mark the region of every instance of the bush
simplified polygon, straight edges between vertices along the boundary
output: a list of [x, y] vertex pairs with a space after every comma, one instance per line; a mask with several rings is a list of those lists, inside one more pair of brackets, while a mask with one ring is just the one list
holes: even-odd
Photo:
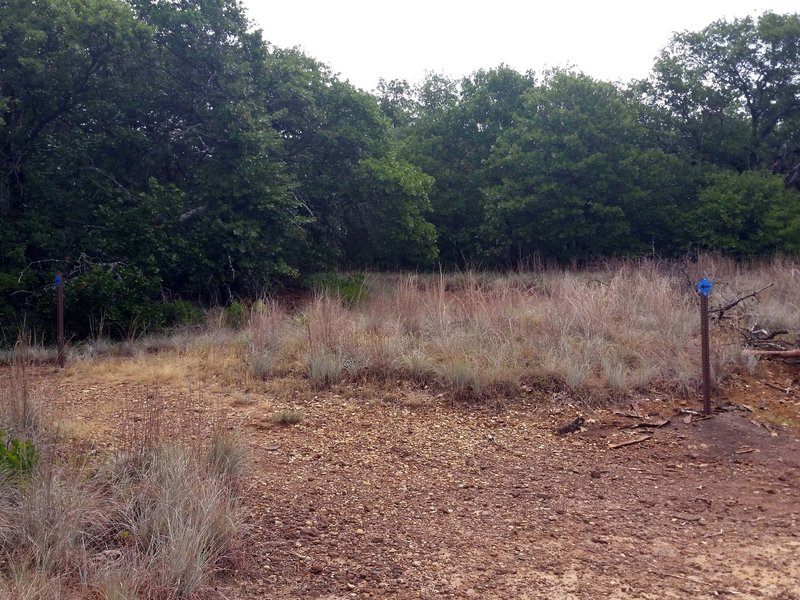
[[238, 329], [242, 327], [248, 322], [249, 312], [244, 303], [238, 300], [232, 300], [225, 308], [223, 314], [225, 324], [232, 329]]
[[335, 273], [319, 273], [306, 278], [305, 283], [306, 287], [321, 295], [326, 295], [339, 298], [343, 305], [353, 308], [363, 302], [366, 298], [365, 277], [363, 273], [358, 273], [346, 275]]
[[197, 326], [202, 325], [205, 320], [205, 315], [202, 309], [187, 301], [181, 300], [177, 300], [172, 302], [166, 303], [161, 306], [162, 318], [164, 325], [168, 327]]
[[30, 441], [13, 438], [6, 442], [4, 433], [0, 430], [0, 477], [13, 480], [29, 477], [33, 471], [38, 461], [38, 452], [36, 446]]
[[[68, 338], [84, 339], [90, 337], [97, 338], [106, 336], [116, 339], [128, 338], [163, 327], [163, 313], [160, 303], [160, 281], [147, 275], [138, 268], [124, 265], [118, 265], [112, 269], [101, 268], [96, 266], [64, 283], [65, 329]], [[55, 292], [43, 294], [39, 303], [39, 312], [45, 325], [55, 338], [54, 326], [56, 313]]]

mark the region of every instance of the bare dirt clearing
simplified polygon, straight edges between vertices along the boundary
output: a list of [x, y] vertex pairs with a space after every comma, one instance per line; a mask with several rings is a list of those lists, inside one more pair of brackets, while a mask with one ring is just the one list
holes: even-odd
[[[157, 394], [167, 412], [183, 407], [201, 419], [222, 407], [252, 447], [247, 496], [249, 519], [246, 548], [249, 559], [219, 587], [227, 598], [694, 598], [733, 594], [741, 598], [800, 598], [800, 442], [797, 392], [776, 389], [795, 386], [797, 368], [774, 365], [763, 381], [736, 379], [715, 400], [735, 408], [706, 420], [675, 413], [682, 403], [668, 399], [640, 399], [639, 405], [593, 410], [526, 393], [502, 410], [449, 404], [446, 399], [403, 384], [393, 389], [341, 385], [328, 392], [311, 392], [303, 382], [287, 380], [250, 384], [247, 390], [226, 384], [196, 392], [177, 385], [97, 384], [78, 370], [58, 383], [66, 418], [80, 425], [78, 434], [100, 447], [111, 445], [124, 417], [131, 418], [131, 399]], [[581, 412], [586, 419], [583, 431], [558, 437], [554, 431]], [[283, 427], [272, 418], [280, 410], [302, 412], [300, 423]], [[54, 381], [61, 376], [44, 368], [37, 373], [39, 381]], [[610, 445], [646, 435], [652, 439], [614, 449]], [[632, 427], [669, 418], [662, 427]]]

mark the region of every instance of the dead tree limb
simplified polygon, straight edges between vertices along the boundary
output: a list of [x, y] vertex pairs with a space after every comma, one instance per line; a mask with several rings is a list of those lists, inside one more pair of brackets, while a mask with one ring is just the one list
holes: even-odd
[[726, 311], [732, 308], [744, 300], [749, 298], [754, 297], [759, 293], [775, 285], [771, 283], [751, 293], [741, 297], [721, 307], [710, 309], [709, 312], [710, 314], [717, 313], [717, 320], [721, 320], [725, 312]]
[[789, 350], [766, 350], [748, 349], [744, 349], [743, 352], [748, 355], [762, 356], [782, 358], [795, 358], [800, 357], [800, 348]]

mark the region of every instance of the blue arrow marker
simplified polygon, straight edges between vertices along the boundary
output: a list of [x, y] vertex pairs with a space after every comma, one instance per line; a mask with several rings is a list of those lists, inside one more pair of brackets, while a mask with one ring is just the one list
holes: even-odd
[[55, 276], [55, 285], [56, 287], [60, 286], [62, 282], [62, 278], [60, 274]]
[[702, 296], [708, 297], [713, 287], [713, 283], [706, 278], [704, 276], [697, 285], [697, 289]]

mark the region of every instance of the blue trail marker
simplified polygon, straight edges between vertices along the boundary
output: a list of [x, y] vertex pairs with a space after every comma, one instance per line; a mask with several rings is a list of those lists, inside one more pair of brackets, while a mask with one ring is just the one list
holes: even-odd
[[697, 283], [697, 289], [700, 295], [701, 339], [701, 354], [703, 386], [703, 411], [705, 415], [711, 415], [710, 394], [710, 353], [709, 328], [708, 297], [713, 287], [713, 283], [704, 277]]
[[713, 287], [713, 283], [706, 278], [704, 276], [697, 285], [697, 289], [700, 294], [706, 297], [708, 297]]

